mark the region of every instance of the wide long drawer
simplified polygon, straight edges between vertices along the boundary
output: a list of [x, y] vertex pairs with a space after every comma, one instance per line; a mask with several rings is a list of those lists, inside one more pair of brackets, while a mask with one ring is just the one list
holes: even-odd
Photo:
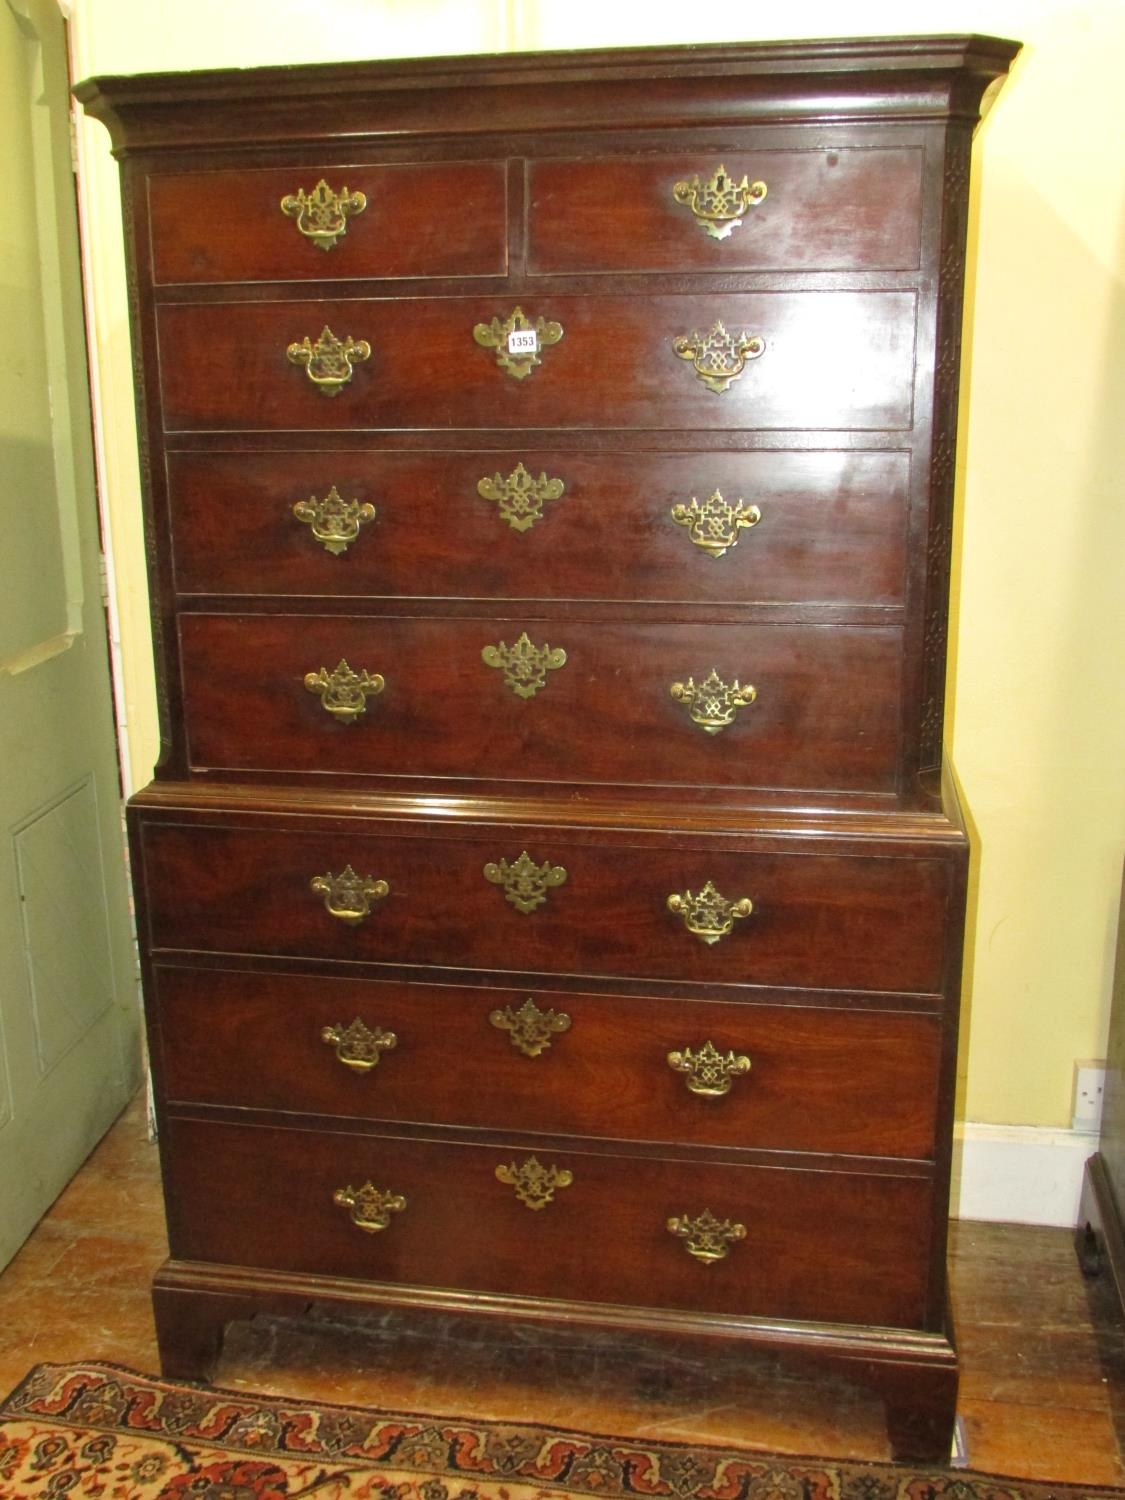
[[943, 1020], [934, 1014], [859, 1009], [823, 1004], [775, 1005], [565, 991], [460, 987], [277, 973], [157, 966], [154, 971], [154, 1004], [163, 1090], [167, 1100], [311, 1114], [645, 1141], [924, 1159], [932, 1157]]
[[750, 601], [902, 606], [905, 591], [909, 456], [902, 451], [583, 452], [516, 447], [497, 451], [355, 451], [172, 452], [167, 458], [176, 588], [182, 594], [599, 599], [739, 603]]
[[141, 817], [138, 843], [147, 907], [147, 942], [150, 948], [318, 957], [338, 960], [533, 973], [623, 975], [689, 982], [941, 993], [946, 979], [947, 922], [953, 922], [957, 861], [937, 854], [868, 857], [825, 853], [795, 837], [787, 852], [744, 853], [692, 846], [680, 848], [580, 841], [568, 832], [500, 827], [467, 838], [395, 836], [309, 820], [297, 829], [202, 826]]
[[603, 1155], [568, 1146], [532, 1153], [524, 1146], [492, 1146], [212, 1124], [166, 1117], [164, 1147], [172, 1254], [178, 1258], [503, 1294], [718, 1312], [749, 1316], [915, 1327], [924, 1323], [933, 1185], [923, 1172], [892, 1175], [717, 1165], [680, 1157]]
[[[818, 291], [683, 296], [623, 294], [615, 297], [525, 296], [517, 309], [541, 342], [538, 355], [511, 353], [507, 323], [517, 315], [515, 298], [354, 299], [160, 305], [157, 320], [165, 428], [172, 430], [619, 428], [712, 430], [725, 429], [907, 429], [912, 425], [916, 294], [909, 291]], [[352, 341], [350, 373], [337, 345]]]
[[824, 788], [886, 792], [896, 787], [901, 636], [895, 627], [671, 625], [542, 620], [521, 616], [497, 619], [184, 614], [179, 621], [189, 760], [193, 768], [548, 782]]

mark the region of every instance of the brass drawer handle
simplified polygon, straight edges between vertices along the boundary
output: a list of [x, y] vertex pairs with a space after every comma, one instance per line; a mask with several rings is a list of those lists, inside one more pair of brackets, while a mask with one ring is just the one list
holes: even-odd
[[525, 532], [542, 518], [544, 501], [561, 498], [565, 488], [564, 481], [558, 478], [549, 478], [543, 470], [535, 479], [520, 461], [506, 479], [498, 472], [478, 480], [477, 490], [481, 497], [498, 503], [500, 516], [516, 532]]
[[685, 1248], [693, 1257], [707, 1265], [726, 1258], [732, 1243], [745, 1239], [747, 1231], [743, 1224], [727, 1220], [719, 1221], [708, 1208], [694, 1219], [685, 1216], [670, 1217], [665, 1224], [669, 1232], [685, 1241]]
[[402, 1212], [407, 1206], [405, 1196], [377, 1189], [367, 1180], [359, 1190], [349, 1186], [338, 1189], [333, 1193], [333, 1200], [336, 1204], [349, 1209], [352, 1222], [360, 1229], [369, 1233], [377, 1233], [389, 1227], [391, 1214]]
[[381, 694], [386, 682], [380, 673], [370, 674], [365, 670], [356, 673], [343, 658], [330, 673], [325, 667], [305, 675], [304, 684], [308, 691], [320, 696], [323, 709], [340, 722], [350, 724], [366, 711], [367, 697]]
[[693, 496], [689, 504], [678, 503], [672, 507], [670, 514], [676, 524], [687, 527], [690, 541], [717, 559], [738, 543], [740, 530], [759, 524], [762, 513], [757, 505], [747, 505], [740, 499], [733, 504], [725, 500], [717, 488], [702, 504]]
[[749, 182], [746, 175], [736, 184], [721, 163], [704, 184], [696, 174], [690, 181], [680, 181], [673, 186], [672, 193], [677, 203], [688, 207], [705, 233], [716, 240], [726, 239], [740, 225], [746, 212], [763, 201], [768, 191], [765, 181]]
[[329, 915], [351, 925], [357, 925], [370, 914], [374, 902], [384, 899], [389, 893], [390, 888], [387, 881], [369, 876], [361, 878], [349, 864], [338, 876], [330, 872], [310, 879], [310, 889], [316, 894], [323, 897], [324, 905]]
[[735, 920], [749, 916], [753, 910], [753, 902], [747, 897], [732, 902], [723, 897], [709, 879], [697, 895], [688, 891], [670, 894], [667, 899], [668, 910], [682, 917], [687, 930], [706, 944], [713, 944], [731, 932]]
[[494, 315], [490, 323], [479, 323], [474, 326], [473, 337], [476, 343], [482, 347], [495, 350], [497, 366], [517, 380], [525, 380], [534, 368], [542, 363], [538, 356], [542, 348], [555, 344], [563, 337], [563, 327], [557, 322], [539, 318], [532, 324], [520, 307], [516, 306], [511, 314], [503, 321]]
[[529, 1058], [537, 1057], [550, 1047], [552, 1037], [570, 1029], [572, 1023], [569, 1015], [550, 1008], [542, 1011], [529, 996], [517, 1010], [509, 1006], [492, 1010], [489, 1015], [489, 1021], [492, 1026], [507, 1033], [512, 1046]]
[[310, 380], [323, 395], [333, 397], [352, 379], [353, 364], [368, 360], [372, 347], [366, 340], [355, 340], [349, 335], [341, 342], [326, 325], [314, 345], [307, 335], [302, 341], [291, 343], [287, 349], [287, 358], [294, 364], [304, 368]]
[[338, 239], [346, 234], [348, 216], [361, 214], [366, 208], [367, 198], [361, 191], [351, 192], [345, 185], [338, 194], [330, 188], [323, 177], [309, 194], [302, 189], [281, 199], [280, 206], [282, 213], [295, 220], [298, 231], [320, 248], [327, 251], [334, 247]]
[[362, 503], [357, 499], [343, 500], [334, 485], [322, 500], [313, 495], [306, 501], [298, 501], [292, 507], [292, 513], [301, 522], [309, 526], [313, 538], [333, 555], [341, 555], [358, 536], [362, 525], [372, 521], [376, 515], [376, 508], [369, 503]]
[[683, 703], [689, 710], [691, 720], [706, 733], [715, 735], [734, 722], [736, 711], [753, 703], [758, 695], [753, 685], [742, 686], [736, 679], [729, 685], [718, 676], [717, 669], [712, 668], [710, 674], [697, 686], [690, 677], [684, 682], [675, 682], [670, 685], [670, 694], [676, 700]]
[[488, 667], [503, 670], [505, 684], [515, 695], [528, 700], [546, 685], [546, 672], [563, 667], [567, 660], [566, 650], [560, 647], [552, 649], [547, 643], [536, 648], [525, 631], [510, 647], [505, 641], [484, 647], [481, 652], [481, 658]]
[[706, 335], [694, 330], [690, 335], [675, 336], [672, 341], [674, 352], [682, 359], [691, 361], [698, 377], [714, 393], [723, 393], [743, 374], [747, 361], [760, 357], [766, 347], [763, 337], [743, 332], [737, 335], [728, 333], [721, 321], [717, 320]]
[[561, 866], [552, 866], [549, 861], [537, 866], [526, 850], [510, 865], [506, 859], [486, 864], [483, 869], [484, 876], [489, 882], [503, 887], [506, 899], [522, 914], [531, 914], [546, 901], [548, 892], [564, 883], [568, 878], [566, 869]]
[[358, 1072], [368, 1072], [378, 1065], [382, 1052], [392, 1050], [397, 1044], [397, 1035], [378, 1026], [373, 1029], [368, 1028], [357, 1016], [346, 1028], [339, 1025], [323, 1027], [321, 1034], [322, 1041], [334, 1047], [338, 1060], [345, 1066]]
[[667, 1061], [672, 1070], [685, 1075], [686, 1087], [695, 1095], [708, 1098], [718, 1098], [729, 1094], [734, 1078], [750, 1071], [752, 1062], [748, 1056], [729, 1051], [724, 1057], [709, 1039], [703, 1046], [694, 1052], [689, 1048], [667, 1053]]
[[514, 1188], [518, 1200], [533, 1211], [539, 1211], [552, 1201], [556, 1191], [570, 1186], [573, 1181], [572, 1171], [554, 1166], [546, 1167], [540, 1164], [535, 1156], [531, 1156], [518, 1166], [515, 1162], [499, 1166], [494, 1170], [497, 1180]]

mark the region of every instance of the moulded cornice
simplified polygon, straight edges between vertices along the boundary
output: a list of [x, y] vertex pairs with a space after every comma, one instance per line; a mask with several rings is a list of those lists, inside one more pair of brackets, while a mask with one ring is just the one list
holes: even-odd
[[[282, 121], [289, 141], [352, 138], [612, 129], [627, 120], [632, 128], [678, 128], [788, 120], [814, 113], [821, 119], [977, 118], [985, 89], [1005, 72], [1019, 48], [1017, 43], [983, 36], [921, 36], [447, 57], [103, 77], [84, 80], [73, 90], [78, 101], [110, 130], [115, 153], [200, 145], [233, 146], [274, 139]], [[309, 109], [309, 96], [322, 98], [322, 108]]]

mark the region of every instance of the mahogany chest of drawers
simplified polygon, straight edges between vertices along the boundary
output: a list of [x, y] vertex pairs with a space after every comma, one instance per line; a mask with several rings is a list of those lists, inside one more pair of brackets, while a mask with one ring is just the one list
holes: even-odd
[[1006, 71], [1014, 45], [978, 37], [455, 59], [99, 80], [78, 88], [122, 158], [164, 748], [155, 780], [129, 807], [171, 1251], [153, 1289], [162, 1359], [169, 1374], [206, 1375], [228, 1319], [323, 1299], [597, 1326], [779, 1350], [850, 1373], [885, 1396], [893, 1451], [926, 1458], [948, 1453], [957, 1384], [944, 1267], [967, 842], [939, 774], [969, 145], [984, 90]]

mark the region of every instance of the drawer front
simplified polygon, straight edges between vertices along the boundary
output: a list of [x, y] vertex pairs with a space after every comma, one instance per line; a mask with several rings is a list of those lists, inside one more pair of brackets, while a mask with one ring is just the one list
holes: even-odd
[[[584, 1154], [579, 1150], [543, 1150], [539, 1166], [572, 1176], [537, 1210], [521, 1200], [516, 1191], [535, 1197], [526, 1149], [207, 1124], [174, 1119], [167, 1122], [166, 1159], [176, 1194], [169, 1229], [174, 1257], [434, 1287], [769, 1317], [915, 1327], [923, 1321], [931, 1213], [931, 1184], [924, 1178], [710, 1165], [696, 1161]], [[715, 1263], [701, 1262], [667, 1226], [669, 1219], [696, 1221], [706, 1214], [745, 1231]], [[359, 1229], [336, 1192], [360, 1193], [367, 1183], [402, 1207], [384, 1207], [386, 1229]], [[497, 1169], [515, 1168], [513, 1184], [496, 1179]], [[361, 1202], [356, 1211], [374, 1216], [379, 1206]]]
[[[907, 429], [912, 420], [916, 294], [902, 291], [812, 292], [699, 296], [523, 297], [522, 313], [534, 323], [543, 318], [563, 330], [558, 341], [542, 348], [538, 366], [519, 379], [500, 366], [497, 350], [477, 343], [473, 331], [514, 314], [516, 298], [381, 299], [263, 303], [167, 304], [157, 310], [165, 426], [170, 430], [537, 428], [756, 429]], [[311, 350], [327, 327], [338, 341], [364, 341], [371, 351], [331, 398], [286, 351], [308, 338]], [[734, 339], [744, 334], [763, 341], [760, 355], [748, 357], [725, 392], [705, 386], [694, 367], [718, 368], [722, 358], [708, 337], [718, 321]], [[703, 342], [691, 361], [676, 354], [675, 340], [698, 335]]]
[[[804, 787], [889, 791], [894, 789], [898, 742], [899, 632], [893, 627], [737, 626], [596, 623], [582, 620], [379, 618], [196, 615], [181, 616], [180, 631], [190, 762], [196, 768], [587, 783]], [[339, 687], [364, 672], [375, 691]]]
[[634, 1140], [924, 1159], [932, 1157], [941, 1041], [941, 1019], [926, 1014], [603, 995], [575, 992], [459, 988], [285, 974], [156, 968], [156, 991], [165, 1095], [169, 1100], [348, 1117]]
[[507, 274], [507, 218], [505, 165], [496, 161], [324, 166], [152, 175], [148, 180], [154, 278], [157, 284], [462, 276], [501, 276]]
[[821, 149], [740, 151], [667, 157], [633, 156], [597, 161], [540, 161], [527, 166], [529, 269], [533, 274], [599, 271], [676, 271], [916, 269], [920, 265], [922, 174], [922, 149]]
[[[951, 859], [714, 851], [581, 843], [561, 832], [501, 827], [475, 838], [392, 837], [343, 828], [302, 832], [159, 823], [144, 824], [142, 842], [152, 947], [519, 972], [622, 975], [691, 982], [938, 993], [943, 987], [945, 924], [955, 866]], [[667, 899], [704, 892], [710, 883], [727, 902], [753, 901], [750, 916], [730, 916], [731, 931], [711, 943], [692, 933], [687, 921], [707, 927], [693, 903]], [[384, 881], [388, 892], [370, 897], [370, 914], [355, 922], [330, 915], [328, 907], [353, 911], [364, 905], [333, 884], [313, 889], [312, 880], [343, 875], [349, 867], [361, 880]]]
[[493, 452], [170, 453], [168, 471], [177, 589], [196, 594], [538, 598], [902, 605], [910, 460], [904, 452], [581, 453], [517, 447]]

